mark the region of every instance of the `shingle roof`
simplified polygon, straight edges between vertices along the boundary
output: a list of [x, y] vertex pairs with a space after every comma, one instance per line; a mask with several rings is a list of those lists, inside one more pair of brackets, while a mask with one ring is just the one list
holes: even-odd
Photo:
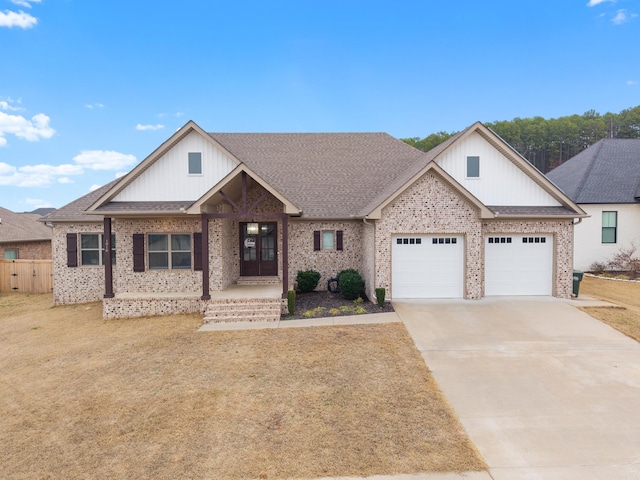
[[576, 212], [564, 206], [487, 206], [500, 217], [520, 217], [524, 216], [539, 217], [548, 217], [567, 216], [574, 217], [576, 216]]
[[553, 170], [547, 173], [547, 177], [566, 193], [575, 203], [634, 203], [640, 196], [640, 139], [603, 139], [567, 161]]
[[209, 133], [213, 138], [294, 204], [303, 209], [303, 217], [320, 218], [346, 218], [353, 217], [388, 185], [404, 174], [422, 156], [422, 152], [385, 133], [284, 133], [280, 134], [232, 133]]
[[117, 179], [83, 196], [45, 216], [42, 220], [57, 222], [76, 222], [81, 221], [94, 222], [98, 222], [102, 221], [103, 217], [99, 215], [86, 215], [85, 210], [99, 198], [107, 192], [118, 181]]
[[150, 202], [140, 201], [130, 201], [128, 202], [110, 202], [103, 206], [99, 207], [94, 211], [106, 214], [132, 214], [145, 213], [149, 214], [158, 213], [162, 214], [167, 213], [179, 213], [183, 210], [188, 208], [193, 202], [189, 201], [178, 202], [148, 201]]
[[52, 228], [39, 221], [41, 216], [37, 214], [27, 213], [16, 213], [0, 207], [0, 243], [9, 242], [22, 242], [27, 241], [50, 240], [52, 237]]

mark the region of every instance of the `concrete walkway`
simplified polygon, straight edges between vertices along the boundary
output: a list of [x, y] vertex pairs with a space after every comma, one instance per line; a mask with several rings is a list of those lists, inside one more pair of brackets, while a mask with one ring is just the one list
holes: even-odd
[[571, 304], [598, 304], [585, 299], [567, 301], [546, 297], [503, 298], [474, 301], [454, 300], [394, 302], [394, 306], [469, 435], [489, 466], [493, 480], [541, 479], [550, 480], [640, 479], [640, 344], [580, 311]]

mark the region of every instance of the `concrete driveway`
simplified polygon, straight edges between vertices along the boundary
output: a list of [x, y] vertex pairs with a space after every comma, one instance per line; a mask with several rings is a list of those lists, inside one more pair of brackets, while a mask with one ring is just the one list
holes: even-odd
[[567, 301], [546, 297], [501, 297], [476, 301], [454, 300], [394, 301], [395, 308], [469, 435], [490, 467], [491, 476], [496, 480], [541, 479], [549, 480], [640, 479], [640, 344], [576, 309]]

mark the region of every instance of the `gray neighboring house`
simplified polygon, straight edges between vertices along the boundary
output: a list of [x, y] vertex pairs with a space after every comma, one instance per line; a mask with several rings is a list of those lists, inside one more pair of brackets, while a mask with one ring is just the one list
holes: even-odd
[[551, 171], [547, 173], [547, 177], [562, 190], [590, 216], [575, 226], [574, 241], [574, 264], [576, 269], [589, 270], [594, 262], [606, 263], [616, 252], [634, 245], [639, 248], [635, 255], [640, 255], [640, 139], [603, 139]]
[[278, 311], [299, 270], [313, 269], [321, 273], [320, 290], [342, 269], [353, 268], [362, 273], [368, 298], [375, 299], [374, 288], [385, 287], [388, 299], [415, 298], [480, 298], [486, 295], [550, 295], [569, 298], [572, 288], [573, 223], [585, 213], [507, 143], [480, 123], [476, 123], [425, 154], [385, 133], [207, 133], [190, 120], [126, 175], [45, 217], [54, 226], [53, 245], [54, 302], [59, 304], [102, 300], [104, 318], [202, 311], [256, 311], [272, 300], [231, 298], [244, 285], [278, 284], [275, 307]]
[[[0, 207], [0, 259], [9, 260], [20, 260], [27, 259], [48, 260], [52, 258], [51, 240], [52, 236], [52, 227], [41, 222], [42, 214], [38, 211], [27, 213], [17, 213]], [[47, 209], [46, 213], [50, 212], [54, 209]]]

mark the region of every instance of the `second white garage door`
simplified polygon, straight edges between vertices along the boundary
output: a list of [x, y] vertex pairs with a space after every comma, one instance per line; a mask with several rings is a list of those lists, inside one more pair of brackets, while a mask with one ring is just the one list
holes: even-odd
[[553, 264], [553, 237], [549, 235], [493, 235], [485, 237], [485, 295], [552, 295]]
[[392, 239], [392, 299], [413, 298], [459, 298], [464, 296], [464, 245], [462, 236], [441, 236], [416, 235], [412, 236], [399, 236]]

